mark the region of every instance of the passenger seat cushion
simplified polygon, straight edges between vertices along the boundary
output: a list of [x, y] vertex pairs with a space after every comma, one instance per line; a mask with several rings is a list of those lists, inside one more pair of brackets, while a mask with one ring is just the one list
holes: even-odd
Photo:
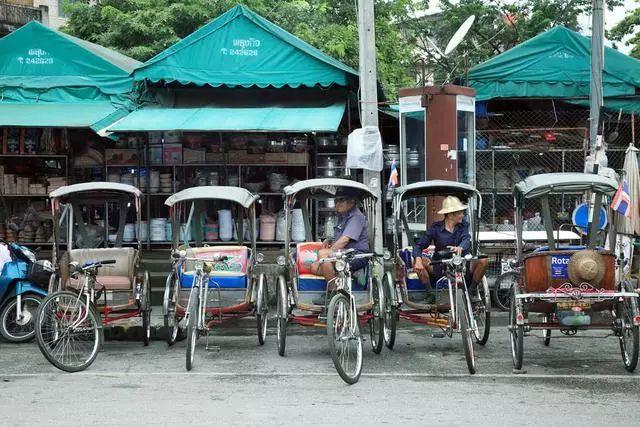
[[311, 274], [311, 268], [312, 264], [318, 260], [318, 252], [322, 247], [322, 242], [305, 242], [297, 244], [296, 251], [296, 263], [298, 271], [298, 275], [306, 275]]
[[[248, 273], [249, 260], [250, 256], [250, 249], [244, 246], [210, 246], [212, 247], [189, 248], [187, 251], [187, 257], [194, 258], [205, 259], [220, 255], [225, 255], [229, 258], [225, 264], [221, 263], [214, 264], [214, 269], [221, 271], [246, 274]], [[193, 262], [187, 262], [185, 266], [186, 272], [193, 271], [195, 267]]]
[[[209, 279], [208, 288], [215, 288], [230, 289], [247, 288], [247, 278], [249, 266], [250, 252], [249, 248], [242, 246], [210, 246], [212, 247], [189, 248], [187, 251], [187, 257], [194, 258], [205, 259], [220, 255], [225, 255], [229, 258], [225, 264], [219, 263], [213, 265], [214, 271]], [[194, 262], [186, 262], [184, 270], [181, 276], [180, 285], [184, 288], [192, 288], [195, 272], [195, 267]]]
[[84, 282], [84, 278], [72, 279], [68, 276], [68, 262], [76, 262], [82, 265], [93, 262], [111, 260], [116, 260], [115, 264], [111, 264], [105, 265], [100, 268], [97, 278], [98, 283], [108, 290], [131, 290], [135, 279], [136, 267], [139, 255], [137, 249], [130, 247], [125, 247], [121, 248], [102, 248], [80, 249], [73, 249], [67, 252], [61, 259], [61, 267], [63, 281], [66, 273], [66, 283], [77, 289], [81, 288]]

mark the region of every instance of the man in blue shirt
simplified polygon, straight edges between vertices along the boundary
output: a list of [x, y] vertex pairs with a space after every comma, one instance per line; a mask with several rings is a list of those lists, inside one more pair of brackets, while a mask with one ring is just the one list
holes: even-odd
[[[358, 254], [370, 251], [367, 219], [357, 206], [357, 198], [359, 194], [358, 190], [347, 188], [340, 188], [336, 194], [335, 203], [335, 207], [336, 211], [339, 215], [339, 219], [334, 228], [334, 235], [332, 240], [327, 239], [323, 243], [323, 249], [318, 250], [318, 259], [330, 257], [333, 252], [342, 249], [348, 249], [353, 248]], [[323, 276], [327, 282], [327, 287], [329, 291], [335, 290], [334, 277], [335, 279], [335, 271], [333, 263], [325, 263], [321, 264], [314, 262], [311, 267], [312, 274]], [[357, 259], [350, 262], [350, 271], [353, 272], [362, 268], [367, 264], [367, 259]]]
[[[443, 200], [442, 208], [438, 213], [444, 215], [444, 220], [434, 222], [417, 244], [413, 247], [414, 268], [422, 282], [428, 287], [431, 283], [435, 284], [444, 274], [444, 268], [443, 264], [430, 265], [430, 260], [420, 256], [423, 250], [432, 244], [435, 246], [434, 261], [440, 259], [438, 252], [448, 249], [464, 256], [471, 251], [471, 236], [469, 232], [469, 224], [464, 219], [464, 214], [467, 208], [456, 196], [448, 196]], [[488, 265], [487, 258], [473, 261], [467, 271], [467, 283], [470, 290], [474, 292], [486, 272]]]

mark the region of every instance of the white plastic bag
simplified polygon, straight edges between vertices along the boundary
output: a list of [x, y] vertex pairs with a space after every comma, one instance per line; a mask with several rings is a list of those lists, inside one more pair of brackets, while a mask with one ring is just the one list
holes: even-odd
[[350, 169], [364, 169], [381, 172], [383, 168], [383, 162], [382, 139], [378, 128], [374, 126], [368, 126], [354, 130], [349, 136], [348, 141], [346, 167]]

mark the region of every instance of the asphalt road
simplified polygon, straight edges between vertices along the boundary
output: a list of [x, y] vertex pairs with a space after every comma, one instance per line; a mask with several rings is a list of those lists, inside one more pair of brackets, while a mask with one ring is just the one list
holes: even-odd
[[210, 345], [219, 347], [205, 351], [203, 338], [198, 344], [194, 371], [185, 372], [185, 343], [181, 342], [170, 348], [163, 342], [155, 340], [148, 349], [136, 342], [107, 342], [93, 365], [82, 373], [70, 374], [58, 371], [45, 360], [34, 343], [18, 346], [0, 342], [0, 425], [64, 424], [69, 425], [137, 424], [276, 425], [395, 424], [412, 425], [438, 424], [525, 425], [639, 425], [640, 375], [627, 373], [623, 367], [616, 338], [598, 339], [553, 339], [549, 348], [543, 346], [541, 338], [525, 337], [525, 373], [513, 374], [507, 333], [502, 315], [493, 330], [487, 347], [478, 349], [477, 375], [467, 374], [460, 338], [431, 338], [429, 329], [402, 324], [395, 349], [374, 355], [366, 341], [363, 374], [358, 384], [349, 386], [342, 382], [333, 367], [322, 330], [290, 328], [286, 358], [277, 355], [275, 335], [270, 335], [264, 347], [259, 346], [250, 323], [221, 330], [210, 338]]

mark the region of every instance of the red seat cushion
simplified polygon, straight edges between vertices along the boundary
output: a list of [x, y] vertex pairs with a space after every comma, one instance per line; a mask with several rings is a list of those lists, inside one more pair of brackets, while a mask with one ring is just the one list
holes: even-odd
[[298, 272], [298, 275], [308, 274], [312, 274], [311, 269], [311, 265], [318, 260], [318, 250], [322, 248], [322, 242], [305, 242], [297, 244], [296, 255], [296, 260]]

